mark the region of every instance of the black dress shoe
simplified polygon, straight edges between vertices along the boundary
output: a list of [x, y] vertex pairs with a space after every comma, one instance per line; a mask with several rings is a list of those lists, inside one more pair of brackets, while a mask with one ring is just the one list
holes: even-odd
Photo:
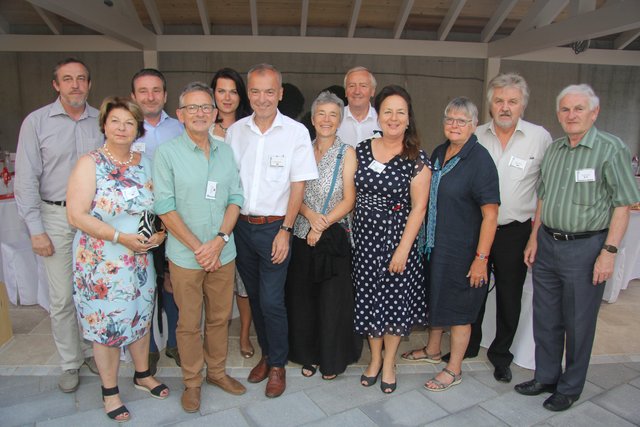
[[[474, 358], [478, 356], [478, 353], [475, 354], [465, 353], [463, 359]], [[443, 361], [448, 363], [450, 360], [450, 353], [447, 353], [441, 357]]]
[[497, 366], [499, 367], [495, 367], [494, 373], [494, 377], [497, 381], [507, 383], [511, 382], [512, 378], [512, 373], [509, 366], [504, 366], [506, 367]]
[[543, 407], [551, 411], [562, 411], [566, 410], [571, 407], [573, 403], [579, 399], [580, 395], [568, 395], [560, 393], [556, 391], [543, 403]]
[[554, 393], [556, 389], [556, 384], [547, 384], [539, 383], [534, 379], [529, 381], [518, 384], [514, 387], [515, 391], [520, 394], [530, 396], [535, 396], [547, 392]]

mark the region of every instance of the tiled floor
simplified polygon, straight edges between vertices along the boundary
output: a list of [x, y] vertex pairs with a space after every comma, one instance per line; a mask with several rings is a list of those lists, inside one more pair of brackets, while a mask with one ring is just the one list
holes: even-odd
[[[247, 385], [248, 393], [239, 397], [228, 395], [215, 387], [205, 386], [202, 390], [202, 406], [198, 414], [185, 414], [180, 407], [181, 373], [172, 360], [162, 356], [158, 376], [169, 385], [173, 393], [167, 401], [160, 402], [134, 389], [130, 383], [132, 364], [122, 364], [120, 385], [121, 395], [133, 415], [130, 425], [291, 426], [298, 425], [353, 426], [429, 425], [446, 426], [548, 425], [555, 426], [623, 426], [640, 425], [640, 330], [637, 326], [640, 307], [640, 281], [635, 281], [621, 294], [617, 303], [602, 305], [587, 385], [580, 400], [568, 412], [556, 414], [541, 408], [545, 396], [525, 397], [513, 392], [513, 384], [532, 378], [532, 371], [512, 365], [514, 376], [512, 384], [497, 383], [494, 379], [484, 351], [476, 358], [464, 362], [464, 383], [444, 393], [430, 393], [422, 387], [423, 382], [443, 366], [398, 361], [398, 390], [390, 396], [383, 395], [378, 387], [364, 388], [359, 385], [358, 378], [369, 358], [366, 346], [360, 361], [334, 381], [323, 381], [318, 376], [303, 379], [296, 364], [287, 369], [288, 384], [286, 393], [278, 399], [264, 398], [264, 384], [248, 384], [245, 379], [251, 367], [257, 362], [259, 354], [248, 360], [240, 357], [238, 341], [239, 324], [237, 319], [230, 323], [229, 373]], [[57, 390], [58, 360], [52, 339], [47, 312], [37, 307], [12, 307], [10, 313], [15, 337], [0, 349], [0, 426], [41, 425], [66, 426], [111, 424], [103, 413], [98, 378], [84, 367], [81, 371], [81, 386], [76, 393], [64, 394]], [[424, 345], [426, 332], [416, 331], [400, 345], [402, 350]]]

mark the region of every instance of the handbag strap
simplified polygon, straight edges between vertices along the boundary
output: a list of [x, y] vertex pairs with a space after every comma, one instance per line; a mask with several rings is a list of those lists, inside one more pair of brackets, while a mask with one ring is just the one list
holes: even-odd
[[334, 170], [331, 185], [322, 209], [322, 215], [326, 214], [330, 199], [334, 190], [335, 185], [337, 178], [337, 174], [338, 176], [340, 162], [343, 156], [344, 150], [347, 144], [343, 144], [340, 146], [340, 150], [336, 158], [336, 163], [334, 167]]

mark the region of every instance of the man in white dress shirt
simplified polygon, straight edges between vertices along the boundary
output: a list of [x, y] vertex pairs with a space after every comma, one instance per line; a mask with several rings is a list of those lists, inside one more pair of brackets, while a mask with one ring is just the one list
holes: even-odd
[[288, 328], [284, 294], [293, 224], [303, 199], [305, 181], [318, 178], [318, 174], [308, 131], [303, 125], [281, 114], [277, 108], [283, 94], [281, 73], [270, 64], [261, 64], [253, 67], [248, 73], [247, 88], [253, 114], [234, 123], [227, 131], [226, 140], [232, 147], [239, 170], [245, 198], [234, 232], [237, 248], [237, 266], [248, 293], [255, 327], [262, 354], [260, 361], [251, 371], [247, 381], [254, 383], [260, 382], [269, 377], [265, 392], [267, 397], [279, 397], [286, 388], [285, 366], [288, 358]]
[[[550, 134], [542, 127], [528, 122], [522, 119], [529, 97], [528, 85], [523, 77], [514, 73], [500, 74], [491, 80], [488, 87], [487, 100], [492, 117], [491, 121], [478, 127], [475, 133], [480, 143], [488, 150], [496, 164], [499, 176], [501, 205], [499, 211], [498, 226], [489, 259], [489, 266], [493, 269], [495, 280], [496, 304], [496, 335], [486, 354], [494, 367], [494, 378], [501, 382], [510, 382], [512, 378], [510, 367], [513, 357], [510, 349], [518, 326], [523, 288], [527, 270], [524, 260], [524, 250], [530, 235], [537, 202], [536, 190], [540, 177], [540, 167], [546, 150], [552, 141]], [[477, 320], [472, 326], [471, 338], [465, 357], [476, 357], [482, 336], [481, 327], [484, 315], [484, 304]]]
[[337, 131], [337, 135], [344, 142], [354, 147], [360, 142], [374, 136], [374, 131], [379, 129], [377, 113], [371, 105], [371, 100], [375, 94], [377, 83], [375, 78], [369, 70], [362, 66], [358, 66], [347, 71], [344, 80], [345, 93], [348, 101], [348, 105], [344, 107], [343, 121]]

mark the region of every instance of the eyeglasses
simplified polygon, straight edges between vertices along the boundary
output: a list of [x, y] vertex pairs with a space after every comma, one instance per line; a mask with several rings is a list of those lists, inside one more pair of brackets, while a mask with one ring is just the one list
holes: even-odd
[[205, 104], [199, 105], [193, 104], [189, 104], [178, 108], [183, 109], [184, 109], [190, 114], [195, 114], [201, 109], [204, 114], [210, 114], [215, 109], [214, 105], [210, 104]]
[[443, 123], [450, 126], [454, 124], [454, 123], [459, 127], [463, 127], [467, 125], [469, 123], [473, 121], [471, 120], [461, 119], [457, 119], [448, 117], [444, 117], [443, 119]]

